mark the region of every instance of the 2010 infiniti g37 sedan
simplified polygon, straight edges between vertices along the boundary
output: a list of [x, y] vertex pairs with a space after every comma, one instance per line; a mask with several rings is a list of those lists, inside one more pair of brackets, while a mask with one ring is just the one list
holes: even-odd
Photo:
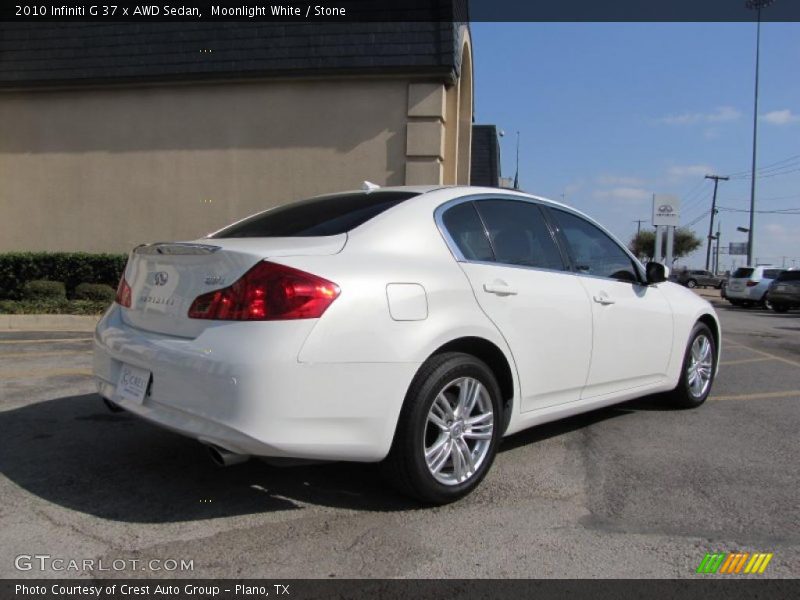
[[323, 196], [258, 213], [197, 241], [144, 244], [132, 250], [114, 303], [98, 324], [95, 337], [94, 371], [100, 394], [113, 409], [121, 408], [208, 445], [217, 461], [226, 465], [251, 456], [320, 460], [382, 462], [390, 481], [402, 491], [429, 503], [445, 503], [463, 497], [477, 486], [490, 468], [502, 437], [542, 423], [660, 391], [677, 407], [697, 407], [707, 398], [717, 370], [721, 334], [713, 307], [689, 290], [666, 281], [666, 268], [653, 262], [644, 268], [622, 244], [591, 218], [562, 204], [511, 190], [463, 187], [398, 187]]

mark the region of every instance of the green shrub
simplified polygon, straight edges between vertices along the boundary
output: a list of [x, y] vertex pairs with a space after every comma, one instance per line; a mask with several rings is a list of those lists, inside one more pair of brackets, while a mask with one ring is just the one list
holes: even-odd
[[0, 314], [60, 314], [83, 315], [100, 315], [108, 308], [108, 303], [84, 300], [54, 300], [23, 300], [19, 301], [9, 300], [0, 300]]
[[75, 289], [73, 295], [73, 299], [78, 300], [84, 300], [102, 302], [109, 304], [115, 300], [116, 292], [114, 288], [106, 284], [80, 283]]
[[40, 280], [33, 280], [25, 283], [22, 288], [22, 298], [25, 300], [66, 300], [66, 289], [64, 283], [58, 281]]
[[21, 299], [24, 282], [35, 280], [63, 281], [68, 295], [72, 295], [76, 287], [82, 283], [106, 284], [115, 288], [125, 267], [127, 255], [121, 254], [105, 254], [75, 253], [20, 252], [0, 254], [0, 299]]

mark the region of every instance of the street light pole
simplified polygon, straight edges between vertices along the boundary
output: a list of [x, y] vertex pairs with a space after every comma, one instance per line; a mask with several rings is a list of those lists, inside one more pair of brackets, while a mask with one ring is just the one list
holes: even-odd
[[761, 10], [771, 5], [774, 0], [747, 0], [745, 5], [748, 9], [757, 10], [757, 28], [754, 94], [753, 131], [750, 202], [749, 224], [747, 256], [748, 264], [753, 265], [754, 224], [755, 206], [755, 186], [756, 172], [757, 138], [758, 100], [759, 80], [760, 42]]

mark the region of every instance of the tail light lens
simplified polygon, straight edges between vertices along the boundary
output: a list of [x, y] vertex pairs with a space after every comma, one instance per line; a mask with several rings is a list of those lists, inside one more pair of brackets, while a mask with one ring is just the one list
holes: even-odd
[[204, 294], [196, 298], [189, 309], [188, 316], [195, 319], [234, 320], [283, 320], [319, 318], [339, 295], [341, 291], [336, 284], [311, 274], [286, 266], [264, 261], [259, 263], [229, 287]]
[[115, 301], [120, 305], [127, 308], [131, 308], [132, 294], [131, 288], [126, 280], [123, 272], [123, 274], [118, 285]]
[[749, 287], [754, 287], [758, 285], [758, 283], [757, 281], [749, 280], [746, 282], [746, 286]]

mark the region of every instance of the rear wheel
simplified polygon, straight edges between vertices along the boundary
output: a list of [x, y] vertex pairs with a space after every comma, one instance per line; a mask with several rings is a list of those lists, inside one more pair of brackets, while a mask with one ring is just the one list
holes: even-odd
[[680, 380], [677, 386], [670, 394], [670, 399], [674, 405], [684, 408], [694, 408], [701, 405], [706, 399], [712, 387], [717, 362], [716, 347], [713, 336], [708, 326], [702, 323], [697, 323], [691, 333], [685, 353]]
[[390, 453], [384, 463], [384, 472], [390, 483], [406, 494], [428, 503], [445, 504], [462, 498], [476, 488], [488, 471], [494, 459], [499, 441], [501, 394], [494, 375], [485, 363], [468, 354], [452, 352], [435, 356], [423, 365], [409, 389], [400, 417]]

